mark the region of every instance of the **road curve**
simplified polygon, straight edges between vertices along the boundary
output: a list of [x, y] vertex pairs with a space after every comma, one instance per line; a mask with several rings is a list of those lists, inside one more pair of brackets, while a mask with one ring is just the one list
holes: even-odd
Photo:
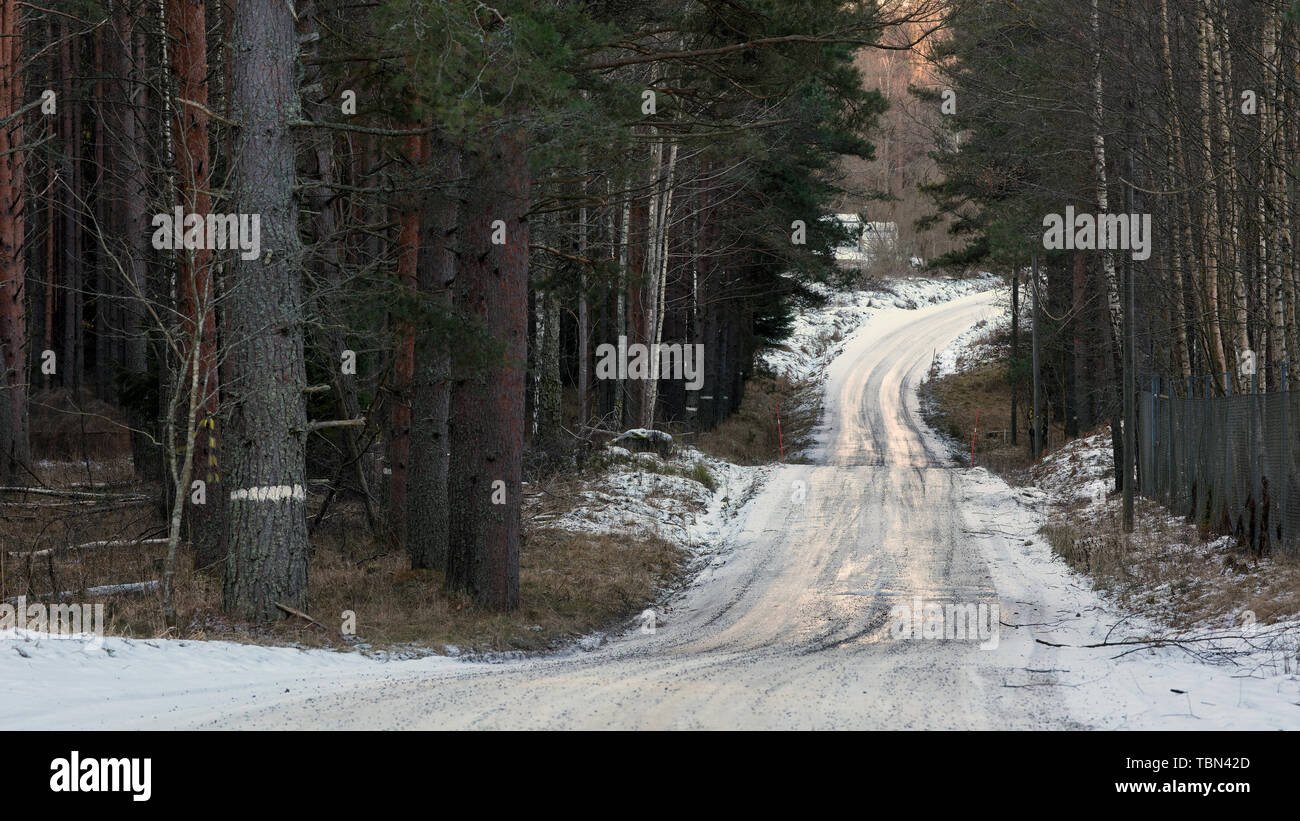
[[936, 352], [992, 311], [993, 294], [984, 293], [915, 311], [885, 312], [856, 335], [828, 371], [826, 410], [811, 464], [781, 466], [742, 513], [744, 525], [727, 553], [685, 592], [653, 635], [632, 631], [598, 650], [502, 664], [460, 663], [449, 671], [392, 680], [332, 683], [303, 698], [202, 723], [207, 727], [372, 729], [529, 728], [1074, 728], [1053, 687], [1007, 686], [1030, 670], [1051, 669], [1050, 649], [1015, 634], [996, 641], [901, 639], [891, 635], [891, 607], [897, 604], [999, 603], [1002, 615], [1053, 610], [1031, 579], [1008, 576], [1008, 553], [1024, 534], [997, 532], [997, 505], [980, 512], [981, 497], [963, 486], [965, 470], [953, 466], [920, 418], [914, 391]]

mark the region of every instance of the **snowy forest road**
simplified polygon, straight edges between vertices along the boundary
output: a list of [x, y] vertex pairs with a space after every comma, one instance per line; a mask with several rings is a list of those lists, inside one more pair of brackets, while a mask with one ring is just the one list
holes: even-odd
[[890, 631], [891, 606], [1001, 603], [992, 624], [1054, 621], [1063, 605], [1050, 603], [1037, 578], [1016, 572], [1013, 554], [1029, 534], [1003, 515], [1016, 506], [1009, 487], [993, 479], [972, 490], [920, 417], [915, 392], [936, 351], [993, 311], [991, 294], [984, 293], [916, 311], [893, 311], [866, 325], [829, 369], [825, 412], [812, 464], [783, 466], [742, 512], [730, 552], [682, 595], [653, 634], [634, 630], [595, 651], [503, 664], [460, 664], [449, 674], [355, 684], [215, 722], [207, 726], [258, 728], [1020, 728], [1075, 727], [1058, 699], [1050, 671], [1066, 667], [1024, 630], [1002, 628], [1000, 639], [894, 639]]
[[[904, 728], [1300, 729], [1296, 678], [1231, 663], [1203, 664], [1178, 647], [1097, 646], [1104, 641], [1140, 641], [1165, 629], [1108, 603], [1056, 556], [1038, 531], [1045, 520], [1046, 495], [1034, 488], [1013, 488], [984, 470], [953, 465], [942, 442], [922, 421], [915, 390], [938, 350], [996, 310], [996, 295], [985, 292], [914, 310], [879, 310], [850, 337], [826, 372], [824, 416], [807, 464], [773, 466], [762, 489], [740, 506], [692, 582], [670, 600], [654, 633], [631, 629], [588, 653], [580, 648], [522, 660], [472, 661], [440, 656], [382, 661], [358, 654], [206, 641], [143, 641], [109, 637], [101, 651], [68, 641], [21, 641], [0, 655], [0, 727], [8, 729], [176, 729], [181, 728], [354, 729], [767, 729], [881, 729]], [[895, 620], [903, 614], [936, 625], [934, 606], [974, 609], [974, 626], [940, 610], [948, 638], [897, 635]]]

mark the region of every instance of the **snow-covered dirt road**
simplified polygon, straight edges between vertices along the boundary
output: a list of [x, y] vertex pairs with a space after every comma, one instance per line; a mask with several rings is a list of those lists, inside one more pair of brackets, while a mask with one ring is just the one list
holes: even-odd
[[[0, 726], [417, 729], [474, 728], [1017, 728], [1300, 727], [1295, 676], [1251, 677], [1181, 658], [1177, 649], [1143, 650], [1115, 659], [1126, 647], [1083, 649], [1079, 646], [1132, 633], [1135, 623], [1112, 611], [1036, 537], [1042, 495], [1012, 488], [984, 471], [953, 466], [940, 442], [921, 422], [915, 393], [936, 352], [993, 310], [994, 293], [980, 293], [943, 304], [881, 314], [859, 330], [827, 372], [825, 417], [809, 464], [781, 466], [732, 524], [726, 549], [672, 602], [653, 632], [631, 631], [594, 650], [492, 664], [438, 658], [409, 662], [309, 661], [292, 681], [234, 676], [226, 687], [217, 671], [201, 691], [166, 686], [163, 667], [154, 689], [137, 687], [121, 702], [86, 685], [76, 692], [87, 701], [57, 704], [34, 688], [27, 698], [44, 703], [19, 721], [8, 704], [0, 708]], [[912, 611], [919, 602], [918, 617], [933, 618], [925, 605], [971, 605], [998, 630], [961, 638], [898, 637], [895, 605]], [[135, 663], [150, 670], [144, 649]]]

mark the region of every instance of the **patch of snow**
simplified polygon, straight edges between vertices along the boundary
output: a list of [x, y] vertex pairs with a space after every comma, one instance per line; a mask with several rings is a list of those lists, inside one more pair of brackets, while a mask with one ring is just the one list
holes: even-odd
[[922, 305], [939, 304], [1004, 285], [1002, 278], [985, 272], [974, 278], [930, 277], [891, 279], [885, 287], [889, 290], [866, 290], [839, 292], [821, 284], [810, 285], [810, 290], [828, 299], [828, 303], [820, 308], [806, 308], [795, 316], [790, 336], [780, 344], [764, 351], [759, 356], [759, 362], [770, 371], [796, 381], [821, 377], [829, 364], [841, 353], [848, 338], [869, 320], [893, 312], [916, 309]]

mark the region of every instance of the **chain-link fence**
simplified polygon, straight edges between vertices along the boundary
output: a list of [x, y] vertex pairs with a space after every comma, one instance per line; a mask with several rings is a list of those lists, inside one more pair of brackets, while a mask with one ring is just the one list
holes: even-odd
[[1175, 395], [1159, 382], [1140, 394], [1138, 430], [1139, 489], [1142, 495], [1159, 500], [1173, 510], [1222, 533], [1233, 534], [1259, 552], [1297, 553], [1300, 543], [1300, 391], [1253, 393], [1223, 397]]

